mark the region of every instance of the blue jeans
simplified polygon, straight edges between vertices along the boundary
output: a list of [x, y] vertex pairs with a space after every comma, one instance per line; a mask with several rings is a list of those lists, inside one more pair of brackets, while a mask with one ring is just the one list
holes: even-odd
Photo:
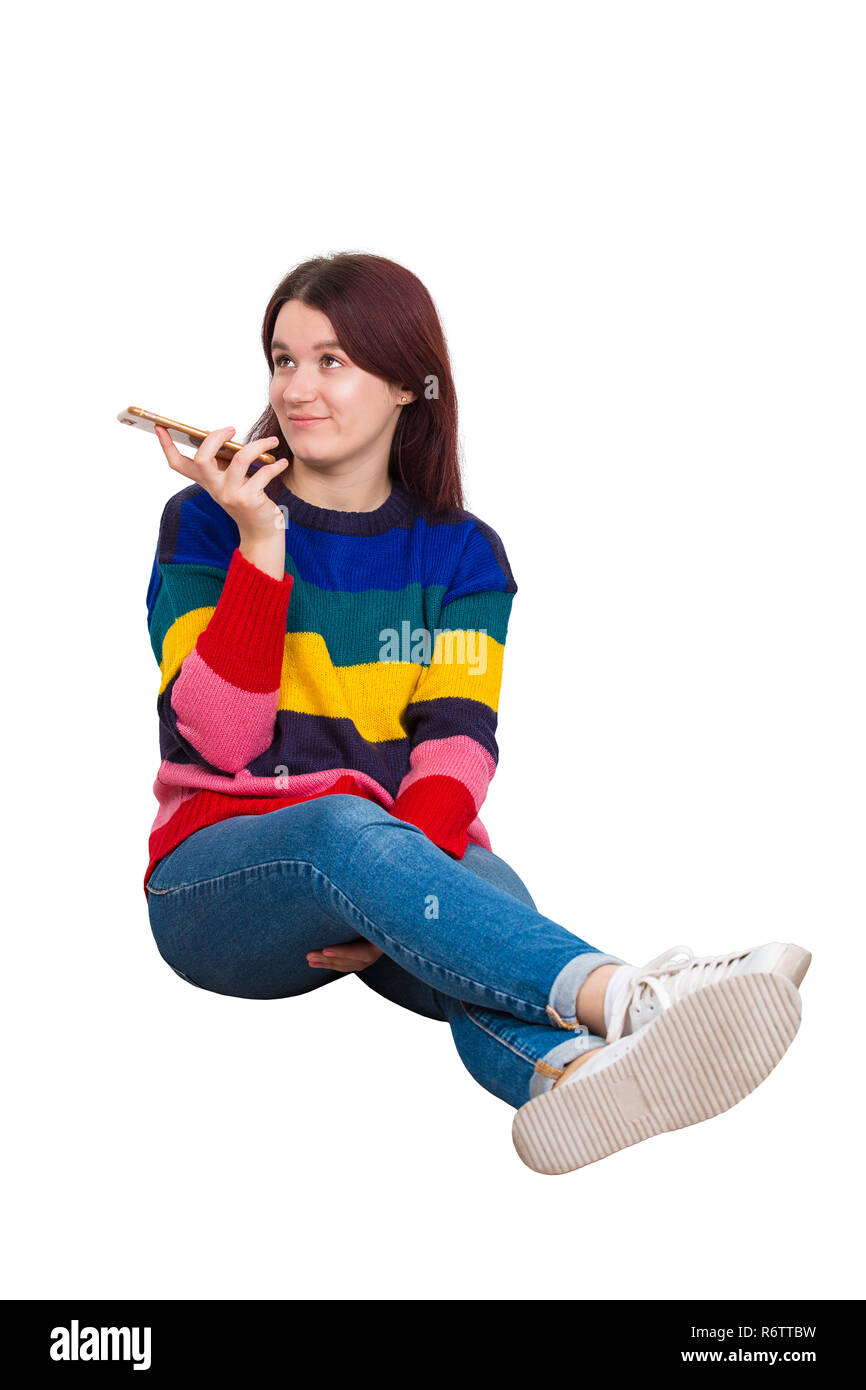
[[604, 963], [624, 964], [619, 957], [601, 952], [537, 911], [527, 888], [508, 864], [489, 851], [471, 843], [459, 862], [434, 845], [421, 830], [362, 797], [327, 795], [268, 813], [229, 818], [195, 832], [160, 861], [147, 883], [149, 921], [160, 955], [186, 982], [220, 994], [257, 999], [285, 998], [313, 991], [344, 977], [341, 972], [309, 966], [306, 952], [364, 938], [385, 953], [355, 976], [365, 985], [407, 1010], [449, 1023], [458, 1054], [473, 1077], [487, 1090], [515, 1108], [551, 1088], [567, 1064], [588, 1049], [605, 1043], [576, 1019], [576, 996], [588, 973]]

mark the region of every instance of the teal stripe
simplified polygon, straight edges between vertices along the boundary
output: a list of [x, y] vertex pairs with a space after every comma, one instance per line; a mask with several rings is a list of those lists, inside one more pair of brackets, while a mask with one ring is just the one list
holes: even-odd
[[489, 591], [482, 594], [473, 594], [454, 600], [442, 610], [436, 625], [444, 631], [477, 630], [486, 630], [489, 636], [504, 645], [514, 593]]
[[149, 624], [151, 644], [158, 663], [162, 662], [162, 652], [165, 635], [177, 618], [198, 608], [216, 606], [226, 579], [226, 571], [217, 567], [165, 563], [160, 566], [162, 580]]
[[[378, 635], [385, 630], [394, 630], [401, 641], [402, 623], [408, 621], [411, 629], [422, 625], [425, 608], [424, 593], [420, 584], [411, 584], [397, 590], [373, 589], [355, 592], [327, 590], [296, 577], [289, 605], [287, 631], [294, 633], [318, 632], [324, 640], [334, 666], [345, 666], [379, 662], [382, 647], [388, 639]], [[443, 589], [439, 586], [436, 597], [441, 593]]]
[[[335, 667], [378, 662], [385, 639], [379, 635], [384, 629], [395, 629], [402, 644], [403, 621], [410, 622], [409, 643], [412, 631], [425, 626], [425, 614], [433, 627], [444, 631], [465, 629], [486, 630], [487, 634], [504, 645], [513, 594], [499, 591], [468, 595], [450, 603], [437, 619], [446, 585], [423, 586], [416, 582], [397, 590], [375, 589], [360, 591], [326, 590], [299, 577], [290, 556], [285, 567], [294, 579], [288, 612], [287, 632], [298, 633], [316, 632], [323, 637]], [[216, 607], [227, 573], [216, 567], [165, 563], [161, 565], [162, 581], [150, 621], [151, 645], [159, 663], [166, 633], [178, 616], [203, 607]]]

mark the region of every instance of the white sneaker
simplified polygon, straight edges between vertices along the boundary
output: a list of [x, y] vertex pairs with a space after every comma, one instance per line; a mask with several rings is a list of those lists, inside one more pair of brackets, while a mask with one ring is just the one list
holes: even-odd
[[661, 1133], [683, 1128], [720, 1114], [742, 1100], [766, 1078], [787, 1050], [800, 1025], [801, 1002], [798, 990], [784, 974], [749, 971], [718, 979], [656, 1008], [652, 1019], [640, 1016], [637, 1030], [593, 1051], [568, 1079], [523, 1105], [514, 1116], [512, 1135], [518, 1154], [527, 1167], [544, 1174], [564, 1174]]
[[649, 1023], [674, 1001], [721, 979], [752, 973], [779, 974], [799, 986], [811, 962], [811, 953], [791, 943], [772, 942], [756, 948], [748, 948], [710, 957], [697, 958], [687, 945], [674, 946], [641, 967], [636, 967], [632, 977], [616, 999], [605, 1041], [609, 1044]]

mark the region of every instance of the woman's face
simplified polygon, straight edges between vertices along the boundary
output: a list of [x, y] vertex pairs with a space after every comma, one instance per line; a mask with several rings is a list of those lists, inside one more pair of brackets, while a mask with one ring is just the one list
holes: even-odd
[[294, 299], [283, 304], [275, 321], [271, 347], [274, 369], [270, 389], [270, 402], [293, 456], [310, 465], [373, 460], [386, 471], [393, 433], [398, 421], [402, 395], [412, 401], [413, 392], [391, 385], [354, 364], [337, 340], [332, 324], [323, 313]]

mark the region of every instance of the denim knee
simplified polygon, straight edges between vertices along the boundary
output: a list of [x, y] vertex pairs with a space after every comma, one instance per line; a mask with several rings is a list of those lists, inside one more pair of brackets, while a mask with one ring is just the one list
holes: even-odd
[[387, 810], [378, 804], [366, 798], [349, 793], [335, 793], [313, 798], [307, 805], [315, 808], [315, 817], [325, 823], [333, 823], [334, 829], [338, 832], [342, 829], [360, 828], [366, 825], [376, 823], [386, 823], [393, 818]]

